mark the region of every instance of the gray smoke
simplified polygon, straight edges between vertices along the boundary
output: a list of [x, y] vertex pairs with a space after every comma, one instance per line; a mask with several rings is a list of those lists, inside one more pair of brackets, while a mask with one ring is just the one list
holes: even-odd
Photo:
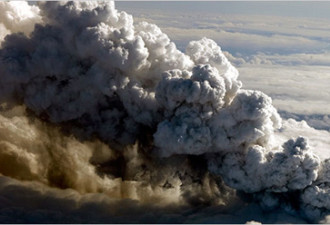
[[[38, 199], [34, 205], [21, 205], [17, 199], [5, 200], [18, 202], [14, 207], [24, 207], [34, 212], [45, 204], [43, 199], [49, 196], [55, 205], [75, 203], [75, 208], [62, 209], [59, 221], [75, 219], [79, 222], [87, 204], [99, 205], [100, 215], [110, 213], [104, 208], [132, 204], [125, 209], [114, 210], [110, 215], [96, 221], [121, 222], [132, 207], [132, 218], [140, 218], [139, 222], [145, 222], [141, 210], [152, 208], [154, 204], [162, 208], [153, 209], [151, 213], [164, 215], [170, 219], [175, 210], [195, 210], [201, 205], [210, 207], [212, 213], [238, 210], [233, 202], [239, 202], [247, 196], [252, 198], [251, 208], [284, 212], [318, 223], [330, 213], [329, 197], [330, 163], [316, 156], [305, 137], [295, 137], [279, 143], [275, 134], [281, 128], [282, 120], [272, 104], [271, 98], [259, 91], [244, 90], [238, 78], [238, 72], [225, 57], [220, 47], [212, 40], [205, 38], [189, 43], [185, 53], [180, 52], [175, 45], [157, 26], [146, 22], [134, 24], [132, 16], [116, 10], [113, 2], [40, 2], [37, 7], [23, 3], [1, 2], [0, 8], [4, 13], [0, 18], [3, 40], [0, 50], [0, 153], [1, 193], [7, 193], [9, 185], [32, 194], [32, 198]], [[181, 214], [167, 221], [164, 217], [156, 221], [190, 222]], [[90, 195], [102, 199], [89, 202]], [[259, 219], [265, 222], [275, 222], [271, 218]], [[27, 13], [18, 13], [19, 6]], [[80, 214], [73, 218], [67, 216], [75, 213]], [[208, 213], [203, 208], [201, 217]], [[74, 197], [66, 197], [72, 191]], [[46, 193], [42, 193], [41, 188], [47, 189]], [[247, 221], [256, 219], [245, 217]]]

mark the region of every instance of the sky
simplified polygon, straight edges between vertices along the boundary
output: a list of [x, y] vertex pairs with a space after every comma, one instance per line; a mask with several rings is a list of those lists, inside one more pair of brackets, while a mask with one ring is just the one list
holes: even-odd
[[330, 4], [329, 2], [321, 1], [317, 2], [317, 3], [305, 1], [301, 2], [295, 1], [288, 2], [280, 1], [256, 1], [254, 2], [248, 1], [196, 1], [192, 2], [188, 1], [150, 1], [146, 2], [140, 1], [116, 1], [117, 8], [130, 9], [133, 11], [137, 9], [152, 10], [159, 10], [180, 12], [203, 13], [215, 13], [224, 15], [226, 14], [233, 15], [231, 14], [258, 15], [266, 15], [283, 16], [309, 18], [322, 18], [329, 19], [330, 17], [328, 11]]

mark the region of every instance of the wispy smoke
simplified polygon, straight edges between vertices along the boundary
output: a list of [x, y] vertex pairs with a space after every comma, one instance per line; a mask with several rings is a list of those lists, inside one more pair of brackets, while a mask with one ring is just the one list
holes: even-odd
[[[0, 194], [7, 197], [9, 187], [25, 191], [37, 200], [35, 205], [24, 205], [17, 199], [8, 200], [13, 207], [23, 207], [30, 211], [44, 207], [44, 198], [49, 198], [53, 204], [63, 206], [57, 221], [80, 221], [82, 213], [93, 205], [98, 205], [99, 215], [108, 215], [100, 219], [90, 218], [92, 222], [133, 222], [122, 218], [131, 207], [133, 217], [145, 222], [148, 215], [139, 211], [156, 205], [163, 208], [152, 209], [150, 213], [164, 216], [153, 222], [195, 222], [174, 210], [195, 210], [199, 205], [209, 206], [212, 213], [235, 209], [232, 202], [243, 201], [241, 195], [249, 195], [257, 205], [253, 206], [265, 210], [277, 210], [281, 208], [293, 215], [315, 222], [323, 219], [330, 211], [329, 199], [330, 165], [327, 160], [322, 161], [315, 155], [306, 138], [296, 137], [279, 144], [275, 134], [281, 126], [282, 121], [270, 98], [261, 92], [241, 89], [242, 85], [238, 78], [238, 71], [232, 66], [216, 43], [207, 38], [189, 43], [185, 53], [180, 52], [164, 33], [155, 25], [145, 22], [134, 24], [132, 16], [116, 10], [113, 3], [85, 2], [48, 2], [30, 6], [25, 2], [1, 2], [0, 7], [0, 38], [4, 37], [0, 51], [0, 100], [2, 112], [0, 116], [0, 174]], [[199, 218], [209, 216], [204, 209], [195, 213], [197, 223]], [[129, 209], [120, 208], [110, 211], [106, 207], [115, 208], [121, 204]], [[22, 221], [29, 217], [24, 210], [22, 214]], [[3, 206], [0, 199], [1, 210], [10, 210]], [[74, 202], [75, 207], [66, 206]], [[194, 215], [192, 211], [185, 216]]]

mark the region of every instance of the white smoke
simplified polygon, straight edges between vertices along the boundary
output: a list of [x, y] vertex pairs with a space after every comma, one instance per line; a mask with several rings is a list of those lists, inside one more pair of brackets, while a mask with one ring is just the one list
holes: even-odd
[[317, 174], [319, 167], [319, 159], [310, 152], [305, 139], [300, 137], [295, 140], [292, 139], [283, 144], [283, 151], [273, 151], [267, 152], [267, 150], [257, 145], [249, 148], [246, 153], [242, 154], [234, 153], [230, 153], [216, 157], [212, 156], [209, 161], [209, 167], [211, 171], [221, 174], [229, 185], [237, 189], [240, 189], [246, 192], [258, 192], [267, 189], [268, 191], [279, 192], [285, 192], [293, 190], [299, 190], [303, 189], [309, 185], [317, 178]]
[[[311, 221], [319, 221], [328, 215], [330, 208], [327, 196], [329, 189], [329, 163], [315, 155], [306, 138], [298, 136], [280, 143], [276, 133], [283, 123], [270, 98], [261, 92], [241, 89], [242, 85], [238, 78], [238, 72], [227, 59], [218, 44], [207, 38], [189, 43], [185, 53], [180, 52], [164, 33], [155, 25], [143, 22], [134, 25], [132, 16], [116, 10], [113, 2], [44, 2], [32, 7], [25, 2], [20, 3], [2, 2], [0, 9], [7, 13], [0, 16], [0, 30], [5, 37], [0, 50], [0, 100], [2, 112], [0, 116], [0, 171], [3, 175], [3, 191], [12, 182], [24, 187], [32, 190], [41, 186], [75, 190], [84, 195], [88, 193], [101, 193], [111, 199], [133, 199], [142, 204], [155, 204], [164, 207], [174, 203], [177, 207], [201, 205], [229, 205], [231, 200], [236, 198], [233, 188], [241, 192], [253, 194], [255, 200], [266, 210], [282, 208]], [[297, 196], [302, 203], [296, 207], [290, 200]], [[56, 195], [57, 203], [59, 190], [53, 188], [47, 195]]]
[[0, 9], [1, 13], [0, 18], [0, 44], [6, 35], [15, 32], [22, 32], [27, 35], [34, 30], [34, 23], [41, 23], [40, 9], [36, 6], [29, 6], [27, 2], [22, 2], [13, 1], [9, 2], [0, 2]]

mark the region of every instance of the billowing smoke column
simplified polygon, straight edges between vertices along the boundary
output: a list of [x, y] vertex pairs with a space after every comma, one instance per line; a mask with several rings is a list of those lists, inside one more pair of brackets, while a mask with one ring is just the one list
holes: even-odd
[[[175, 44], [155, 25], [144, 22], [133, 25], [133, 18], [124, 12], [118, 12], [112, 2], [56, 2], [39, 3], [38, 7], [21, 3], [1, 2], [0, 8], [3, 13], [0, 17], [5, 34], [12, 33], [6, 36], [1, 44], [0, 55], [0, 97], [2, 112], [0, 119], [0, 174], [20, 180], [33, 181], [57, 188], [70, 188], [83, 193], [100, 192], [112, 198], [131, 198], [143, 203], [174, 204], [227, 204], [235, 194], [228, 186], [242, 192], [251, 193], [264, 209], [284, 208], [296, 215], [301, 214], [311, 221], [318, 221], [329, 213], [330, 161], [321, 162], [313, 153], [306, 138], [298, 137], [288, 140], [279, 147], [274, 140], [274, 132], [281, 127], [281, 119], [268, 96], [260, 92], [241, 89], [242, 84], [238, 79], [238, 71], [231, 65], [215, 42], [207, 38], [189, 43], [185, 54], [176, 49]], [[17, 7], [26, 8], [28, 13], [20, 15]]]

